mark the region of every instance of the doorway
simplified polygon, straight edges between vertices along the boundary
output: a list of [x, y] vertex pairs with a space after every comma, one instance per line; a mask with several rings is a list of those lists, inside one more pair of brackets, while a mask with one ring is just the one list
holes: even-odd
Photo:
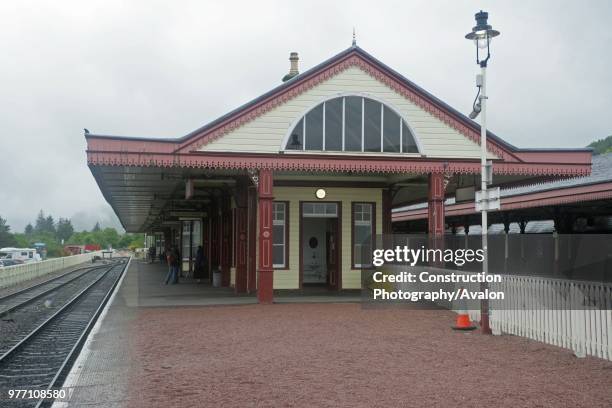
[[327, 287], [331, 289], [340, 289], [340, 261], [339, 257], [340, 239], [340, 224], [339, 203], [333, 202], [300, 202], [300, 287]]

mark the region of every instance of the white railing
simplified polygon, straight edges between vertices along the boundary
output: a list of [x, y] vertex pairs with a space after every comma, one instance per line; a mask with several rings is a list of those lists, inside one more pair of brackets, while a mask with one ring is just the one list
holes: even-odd
[[[491, 312], [491, 327], [494, 332], [503, 332], [529, 338], [573, 350], [577, 356], [589, 355], [605, 359], [612, 360], [612, 284], [600, 282], [591, 282], [511, 275], [505, 275], [501, 283], [490, 283], [491, 290], [502, 291], [506, 294], [505, 301], [496, 301], [496, 309]], [[479, 319], [479, 313], [475, 312], [474, 317]]]
[[[553, 345], [573, 350], [577, 356], [591, 355], [612, 361], [612, 283], [594, 282], [513, 275], [502, 275], [502, 282], [489, 282], [489, 290], [504, 292], [505, 299], [491, 301], [490, 323], [494, 334], [506, 333], [525, 337]], [[480, 318], [479, 301], [455, 301], [451, 304], [447, 301], [437, 301], [439, 306], [457, 311], [467, 308], [471, 320], [478, 322]], [[473, 292], [479, 291], [480, 283], [449, 283], [436, 286], [451, 291], [463, 287]], [[422, 283], [396, 285], [403, 290], [427, 290]], [[435, 274], [452, 273], [452, 270], [429, 267], [421, 268]], [[394, 273], [407, 269], [400, 266], [393, 266]], [[469, 272], [456, 271], [454, 272], [469, 274]]]
[[15, 285], [28, 280], [34, 279], [53, 272], [87, 262], [90, 262], [93, 256], [101, 256], [101, 251], [94, 252], [46, 260], [39, 262], [34, 262], [0, 268], [0, 288], [3, 288]]

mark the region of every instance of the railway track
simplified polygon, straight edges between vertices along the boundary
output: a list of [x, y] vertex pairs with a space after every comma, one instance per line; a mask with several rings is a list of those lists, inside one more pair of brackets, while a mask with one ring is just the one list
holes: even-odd
[[60, 308], [78, 292], [95, 280], [100, 273], [109, 268], [108, 264], [97, 266], [91, 266], [75, 270], [55, 278], [4, 297], [0, 299], [0, 350], [1, 355], [17, 343], [34, 328]]
[[0, 318], [24, 306], [29, 303], [49, 294], [53, 291], [75, 280], [89, 272], [107, 267], [105, 264], [100, 266], [88, 266], [75, 269], [53, 278], [25, 288], [10, 294], [0, 297]]
[[[79, 352], [84, 341], [125, 270], [127, 260], [122, 260], [106, 266], [96, 275], [95, 279], [82, 288], [51, 315], [25, 335], [14, 345], [0, 356], [0, 407], [48, 407], [53, 403], [53, 399], [39, 397], [46, 395], [54, 395], [50, 391], [59, 389]], [[15, 390], [29, 390], [25, 398], [14, 398]], [[13, 398], [9, 398], [9, 391], [13, 389]], [[69, 396], [65, 395], [61, 400]]]

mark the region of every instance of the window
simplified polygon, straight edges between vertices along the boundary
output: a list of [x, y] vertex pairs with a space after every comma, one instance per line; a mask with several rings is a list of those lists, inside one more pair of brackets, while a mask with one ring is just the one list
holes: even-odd
[[328, 100], [318, 105], [301, 118], [291, 132], [285, 146], [285, 150], [368, 152], [401, 153], [418, 153], [418, 148], [414, 136], [406, 122], [391, 108], [373, 99], [359, 96], [344, 96]]
[[401, 134], [402, 138], [402, 152], [418, 153], [418, 148], [414, 138], [408, 127], [405, 123], [402, 123], [402, 130]]
[[182, 242], [181, 255], [183, 261], [189, 261], [191, 254], [191, 228], [192, 224], [191, 221], [183, 221], [182, 230]]
[[394, 152], [398, 153], [401, 152], [401, 146], [400, 142], [401, 136], [401, 128], [402, 124], [401, 120], [397, 114], [386, 106], [384, 106], [383, 115], [383, 152]]
[[344, 150], [349, 151], [361, 151], [362, 135], [362, 98], [358, 97], [350, 96], [345, 98], [344, 97], [345, 105], [345, 134], [344, 138], [345, 142], [345, 146]]
[[361, 268], [371, 266], [371, 257], [373, 240], [375, 233], [375, 203], [353, 203], [352, 208], [352, 223], [353, 231], [352, 235], [353, 261], [353, 268]]
[[306, 150], [323, 150], [323, 105], [319, 105], [306, 114], [306, 135], [305, 142]]
[[379, 103], [370, 99], [364, 99], [364, 151], [371, 152], [381, 152], [381, 112], [382, 104]]
[[307, 218], [338, 218], [338, 207], [337, 203], [305, 202], [302, 208], [302, 217]]
[[202, 224], [200, 220], [193, 220], [191, 227], [191, 252], [192, 262], [195, 262], [195, 258], [197, 254], [198, 247], [202, 245]]
[[288, 215], [287, 202], [274, 202], [273, 203], [273, 268], [288, 268]]
[[343, 121], [342, 117], [343, 107], [343, 98], [335, 98], [325, 103], [325, 145], [324, 150], [341, 151], [342, 147]]
[[303, 142], [304, 124], [304, 119], [301, 119], [295, 127], [292, 132], [287, 143], [286, 149], [293, 150], [303, 150], [304, 146]]

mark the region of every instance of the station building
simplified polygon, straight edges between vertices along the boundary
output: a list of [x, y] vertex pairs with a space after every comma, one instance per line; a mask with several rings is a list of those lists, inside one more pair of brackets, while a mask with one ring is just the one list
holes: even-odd
[[[456, 189], [480, 184], [480, 126], [355, 45], [302, 73], [298, 72], [298, 54], [291, 53], [291, 69], [279, 86], [179, 139], [143, 138], [87, 134], [87, 162], [103, 194], [128, 232], [145, 232], [157, 238], [158, 247], [176, 245], [181, 249], [184, 271], [192, 270], [197, 246], [203, 246], [211, 270], [221, 270], [223, 286], [233, 286], [237, 293], [256, 292], [260, 303], [273, 302], [273, 289], [298, 289], [317, 284], [335, 290], [361, 288], [360, 253], [369, 250], [376, 234], [392, 232], [392, 208], [426, 201], [427, 232], [434, 237], [445, 233], [445, 199], [455, 194]], [[591, 166], [590, 149], [519, 149], [489, 132], [487, 146], [497, 186], [522, 185], [554, 179], [589, 175]]]

